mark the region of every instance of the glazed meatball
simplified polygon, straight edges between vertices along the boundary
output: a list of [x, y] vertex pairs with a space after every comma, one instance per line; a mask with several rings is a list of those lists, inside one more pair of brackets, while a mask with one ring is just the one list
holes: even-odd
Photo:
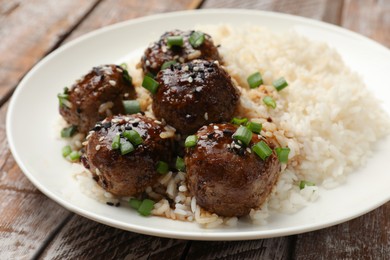
[[[197, 133], [198, 141], [195, 147], [187, 148], [185, 159], [187, 173], [187, 185], [192, 196], [195, 196], [198, 204], [205, 209], [216, 214], [229, 217], [236, 216], [243, 216], [248, 214], [252, 208], [257, 209], [263, 204], [273, 188], [278, 178], [281, 166], [274, 151], [267, 159], [263, 160], [255, 153], [251, 151], [250, 147], [260, 141], [268, 142], [262, 137], [253, 133], [251, 141], [247, 147], [243, 144], [233, 139], [233, 135], [237, 129], [237, 126], [230, 124], [211, 124], [201, 128]], [[268, 143], [271, 148], [274, 146]]]
[[[175, 30], [170, 32], [167, 32], [161, 36], [159, 40], [146, 49], [141, 59], [141, 64], [144, 74], [151, 73], [155, 75], [159, 72], [163, 64], [168, 61], [175, 61], [179, 63], [183, 63], [195, 59], [201, 59], [213, 61], [216, 60], [221, 61], [217, 48], [209, 35], [198, 32], [204, 35], [204, 40], [201, 45], [194, 47], [188, 40], [195, 31], [185, 31]], [[181, 36], [183, 40], [183, 46], [168, 46], [168, 37], [172, 36]]]
[[97, 122], [112, 114], [124, 113], [124, 108], [122, 100], [127, 99], [134, 99], [136, 95], [128, 72], [119, 66], [115, 65], [104, 65], [102, 66], [94, 67], [91, 71], [75, 83], [65, 94], [67, 96], [65, 101], [60, 102], [60, 113], [69, 124], [76, 126], [79, 132], [84, 133], [88, 132]]
[[[164, 125], [158, 121], [139, 114], [124, 116], [120, 115], [105, 119], [105, 120], [96, 124], [93, 131], [89, 137], [85, 149], [85, 156], [82, 160], [86, 168], [89, 168], [98, 184], [107, 191], [118, 196], [133, 196], [141, 193], [149, 186], [154, 185], [161, 174], [157, 173], [156, 166], [160, 160], [167, 163], [171, 162], [172, 138], [174, 134], [171, 127]], [[136, 131], [142, 139], [142, 143], [133, 143], [134, 150], [130, 152], [123, 154], [122, 149], [129, 141], [125, 134], [132, 130]], [[119, 140], [120, 147], [116, 146]]]
[[202, 126], [212, 122], [217, 123], [219, 122], [230, 121], [237, 106], [239, 98], [239, 92], [232, 82], [231, 78], [217, 62], [211, 62], [203, 60], [195, 60], [188, 63], [173, 65], [168, 69], [163, 70], [159, 72], [156, 79], [160, 83], [156, 93], [153, 97], [152, 109], [158, 119], [165, 119], [167, 123], [175, 127], [177, 131], [184, 135], [191, 134], [195, 132]]

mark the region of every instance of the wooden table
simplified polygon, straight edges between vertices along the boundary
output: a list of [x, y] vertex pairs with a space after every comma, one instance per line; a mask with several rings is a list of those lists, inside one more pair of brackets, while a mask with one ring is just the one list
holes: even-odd
[[390, 202], [363, 216], [340, 225], [313, 232], [292, 236], [249, 241], [227, 242], [212, 242], [190, 241], [153, 237], [115, 229], [89, 220], [70, 212], [46, 197], [33, 186], [23, 174], [10, 153], [5, 134], [5, 118], [10, 97], [18, 83], [33, 66], [54, 49], [75, 38], [95, 29], [118, 22], [157, 13], [200, 8], [245, 8], [288, 13], [325, 21], [356, 31], [390, 47], [390, 0], [251, 0], [245, 1], [223, 0], [159, 0], [146, 1], [138, 0], [73, 0], [61, 1], [39, 0], [0, 0], [0, 154], [0, 259], [94, 259], [270, 259], [390, 259]]

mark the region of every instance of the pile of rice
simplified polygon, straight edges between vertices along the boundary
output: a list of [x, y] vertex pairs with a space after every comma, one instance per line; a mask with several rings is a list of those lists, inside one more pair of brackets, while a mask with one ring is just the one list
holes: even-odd
[[[259, 209], [251, 211], [249, 218], [256, 224], [265, 224], [268, 217], [272, 212], [285, 213], [293, 213], [319, 197], [318, 186], [333, 188], [345, 182], [347, 175], [363, 164], [372, 152], [372, 147], [375, 142], [389, 132], [390, 122], [388, 115], [382, 110], [377, 99], [370, 93], [359, 76], [351, 71], [343, 62], [339, 54], [325, 44], [310, 41], [294, 32], [278, 35], [262, 27], [249, 25], [236, 28], [226, 25], [204, 26], [196, 28], [211, 35], [215, 43], [222, 45], [219, 49], [225, 68], [235, 80], [241, 92], [240, 107], [238, 116], [250, 118], [263, 124], [262, 135], [275, 140], [282, 147], [290, 147], [289, 164], [284, 166], [277, 184], [267, 202]], [[205, 211], [196, 204], [196, 199], [188, 195], [185, 172], [176, 173], [170, 172], [160, 178], [159, 183], [166, 188], [166, 198], [155, 192], [152, 187], [147, 187], [146, 194], [157, 201], [151, 214], [179, 220], [195, 221], [205, 227], [210, 228], [222, 224], [233, 226], [237, 224], [238, 218], [225, 218]], [[126, 200], [130, 198], [116, 198], [98, 186], [85, 169], [79, 169], [75, 177], [79, 180], [83, 190], [93, 197], [114, 205], [122, 199]], [[140, 87], [142, 79], [142, 71], [136, 68], [139, 58], [128, 63], [129, 72], [132, 76], [143, 110], [148, 111], [147, 115], [152, 116], [151, 107], [151, 99], [147, 91]], [[264, 85], [257, 89], [249, 89], [246, 80], [249, 75], [257, 71], [263, 75]], [[288, 87], [278, 93], [272, 85], [272, 81], [283, 76], [289, 83]], [[261, 100], [266, 95], [272, 96], [276, 101], [277, 105], [276, 109], [267, 108]], [[317, 185], [299, 189], [299, 182], [303, 180], [312, 182]], [[176, 208], [171, 208], [167, 199], [173, 200]]]

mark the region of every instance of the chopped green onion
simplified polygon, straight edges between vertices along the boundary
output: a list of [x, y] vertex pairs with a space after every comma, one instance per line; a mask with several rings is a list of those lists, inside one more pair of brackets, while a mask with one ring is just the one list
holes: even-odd
[[186, 138], [185, 143], [185, 147], [192, 147], [196, 145], [197, 141], [197, 136], [195, 135], [190, 135]]
[[133, 130], [127, 130], [123, 132], [123, 136], [129, 140], [133, 145], [137, 146], [143, 142], [143, 140], [139, 133], [137, 131]]
[[158, 161], [156, 169], [158, 173], [163, 174], [164, 174], [168, 173], [169, 169], [169, 167], [167, 163], [162, 161]]
[[72, 104], [69, 100], [69, 95], [67, 94], [61, 93], [57, 95], [57, 96], [59, 100], [60, 107], [67, 106], [65, 107], [72, 108]]
[[185, 170], [185, 164], [184, 159], [178, 156], [176, 160], [175, 167], [176, 165], [176, 169], [182, 172], [186, 171]]
[[76, 133], [77, 127], [72, 125], [72, 126], [64, 128], [61, 131], [61, 136], [62, 138], [66, 138], [71, 137]]
[[168, 69], [166, 68], [170, 68], [170, 66], [178, 63], [178, 62], [174, 60], [172, 60], [164, 62], [162, 66], [161, 65], [161, 70]]
[[260, 141], [252, 147], [252, 150], [263, 160], [267, 159], [266, 158], [272, 154], [272, 150], [264, 141]]
[[120, 135], [115, 135], [112, 141], [112, 149], [119, 149], [120, 147]]
[[252, 133], [248, 128], [244, 126], [240, 126], [233, 135], [232, 137], [237, 140], [239, 140], [245, 144], [247, 146], [250, 142], [252, 138]]
[[251, 89], [259, 87], [262, 83], [263, 85], [263, 80], [261, 74], [258, 72], [254, 72], [256, 73], [251, 74], [247, 79], [248, 84]]
[[69, 88], [68, 87], [64, 87], [64, 89], [63, 93], [65, 94], [69, 94]]
[[315, 183], [303, 180], [303, 182], [302, 180], [299, 184], [299, 188], [301, 189], [304, 189], [306, 185], [307, 186], [315, 186]]
[[131, 198], [129, 201], [129, 205], [133, 208], [137, 210], [138, 210], [142, 203], [143, 202], [139, 200], [134, 198]]
[[124, 108], [126, 114], [135, 114], [140, 112], [141, 111], [140, 106], [140, 104], [138, 100], [122, 100]]
[[150, 215], [155, 203], [155, 202], [149, 199], [144, 199], [138, 209], [138, 211], [141, 215], [145, 216], [149, 216]]
[[122, 68], [125, 70], [129, 69], [128, 68], [127, 63], [121, 63], [120, 66]]
[[290, 150], [287, 146], [287, 148], [283, 148], [279, 147], [274, 150], [276, 151], [279, 161], [282, 163], [287, 163], [288, 161], [288, 156], [290, 152]]
[[183, 37], [181, 36], [169, 36], [167, 39], [167, 44], [170, 49], [173, 46], [179, 46], [179, 47], [183, 46]]
[[246, 127], [254, 133], [259, 134], [260, 134], [262, 128], [262, 124], [260, 123], [252, 122], [248, 122], [246, 126], [248, 126]]
[[62, 148], [62, 156], [65, 157], [66, 157], [71, 154], [72, 150], [70, 146], [68, 145]]
[[159, 84], [158, 82], [151, 77], [147, 76], [145, 76], [143, 80], [142, 85], [145, 89], [149, 90], [152, 94], [155, 94], [158, 88]]
[[264, 105], [265, 103], [268, 107], [272, 107], [274, 109], [276, 108], [276, 104], [275, 100], [271, 97], [269, 96], [265, 96], [263, 99]]
[[286, 78], [282, 77], [274, 81], [272, 82], [274, 83], [272, 83], [274, 87], [275, 87], [277, 91], [281, 91], [283, 89], [288, 86], [288, 84], [285, 79]]
[[81, 155], [80, 154], [78, 151], [72, 151], [69, 155], [69, 157], [71, 161], [75, 161], [79, 160]]
[[126, 69], [124, 69], [123, 71], [123, 75], [122, 73], [124, 79], [128, 84], [132, 84], [132, 77], [131, 77]]
[[135, 149], [131, 142], [127, 141], [125, 141], [120, 143], [120, 150], [122, 155], [123, 155], [127, 154], [131, 152]]
[[192, 47], [196, 48], [200, 46], [204, 43], [205, 39], [205, 34], [202, 32], [197, 31], [193, 32], [189, 38], [189, 41], [192, 46]]
[[235, 124], [236, 125], [245, 125], [248, 121], [248, 119], [246, 118], [238, 118], [234, 117], [231, 121], [231, 123]]

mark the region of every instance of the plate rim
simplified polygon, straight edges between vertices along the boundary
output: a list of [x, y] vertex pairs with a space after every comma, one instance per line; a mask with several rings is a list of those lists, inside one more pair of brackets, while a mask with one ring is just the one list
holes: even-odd
[[247, 14], [256, 15], [300, 22], [329, 30], [338, 33], [374, 44], [376, 48], [389, 54], [389, 49], [385, 46], [369, 38], [339, 26], [331, 24], [321, 21], [299, 16], [288, 14], [275, 12], [241, 9], [202, 9], [200, 10], [191, 10], [163, 13], [145, 16], [117, 23], [100, 28], [87, 33], [63, 45], [47, 55], [36, 64], [29, 71], [18, 84], [12, 96], [7, 110], [6, 119], [6, 135], [10, 150], [16, 162], [21, 169], [23, 173], [33, 184], [37, 188], [48, 197], [70, 211], [97, 222], [110, 226], [124, 230], [154, 236], [181, 239], [202, 240], [206, 241], [217, 240], [244, 240], [288, 236], [286, 235], [298, 234], [321, 229], [345, 222], [365, 214], [389, 201], [390, 196], [376, 203], [357, 214], [338, 220], [325, 223], [321, 225], [304, 225], [287, 228], [262, 231], [263, 230], [244, 231], [237, 233], [237, 231], [217, 232], [200, 232], [184, 231], [180, 232], [161, 229], [150, 228], [146, 226], [132, 225], [132, 223], [127, 223], [127, 227], [123, 227], [120, 221], [90, 212], [78, 206], [71, 204], [61, 197], [56, 195], [39, 182], [30, 172], [18, 154], [13, 140], [12, 127], [12, 116], [17, 98], [23, 90], [32, 75], [44, 64], [55, 57], [58, 53], [96, 35], [122, 27], [139, 24], [147, 21], [163, 19], [188, 15], [188, 14], [195, 15], [201, 13], [210, 15], [215, 13], [222, 14], [230, 14], [243, 15]]

